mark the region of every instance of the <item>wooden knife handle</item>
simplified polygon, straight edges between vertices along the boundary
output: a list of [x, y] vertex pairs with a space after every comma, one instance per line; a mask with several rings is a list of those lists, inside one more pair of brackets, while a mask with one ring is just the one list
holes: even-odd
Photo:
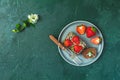
[[62, 49], [65, 50], [65, 47], [56, 39], [53, 35], [49, 35], [49, 38], [57, 45]]

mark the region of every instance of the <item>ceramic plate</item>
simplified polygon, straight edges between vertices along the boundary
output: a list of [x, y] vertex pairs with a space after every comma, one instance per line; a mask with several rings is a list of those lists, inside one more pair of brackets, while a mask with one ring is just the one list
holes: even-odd
[[[98, 27], [91, 23], [87, 21], [75, 21], [71, 23], [70, 23], [63, 28], [59, 35], [58, 39], [62, 44], [63, 42], [64, 41], [66, 37], [69, 32], [73, 32], [77, 34], [82, 40], [86, 42], [88, 48], [89, 47], [93, 47], [97, 49], [97, 53], [96, 57], [88, 59], [85, 59], [82, 54], [79, 54], [78, 56], [83, 62], [81, 64], [77, 65], [75, 64], [68, 54], [69, 53], [67, 53], [58, 47], [59, 52], [63, 59], [70, 64], [74, 65], [75, 66], [86, 66], [91, 64], [97, 60], [100, 56], [103, 50], [104, 45], [104, 41], [103, 36], [101, 32], [98, 28]], [[97, 33], [96, 36], [100, 36], [102, 39], [102, 40], [101, 44], [97, 45], [95, 45], [91, 43], [90, 42], [90, 38], [88, 38], [87, 39], [86, 34], [82, 35], [79, 35], [76, 31], [76, 26], [80, 25], [83, 24], [87, 26], [93, 26], [97, 29]]]

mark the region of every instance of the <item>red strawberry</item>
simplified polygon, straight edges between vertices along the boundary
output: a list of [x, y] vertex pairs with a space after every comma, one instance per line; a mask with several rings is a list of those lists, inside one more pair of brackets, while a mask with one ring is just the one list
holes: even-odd
[[87, 37], [89, 38], [95, 35], [96, 35], [96, 28], [92, 27], [87, 27], [86, 34]]
[[76, 45], [74, 47], [74, 52], [75, 50], [76, 54], [80, 54], [78, 53], [84, 48], [82, 46]]
[[67, 39], [64, 41], [64, 46], [66, 47], [70, 47], [72, 44], [71, 40]]
[[86, 27], [86, 26], [82, 24], [83, 25], [80, 25], [76, 27], [76, 31], [81, 35], [83, 35], [85, 33]]
[[101, 40], [102, 39], [98, 36], [96, 37], [91, 39], [91, 43], [95, 44], [96, 45], [100, 44]]
[[76, 44], [79, 44], [80, 42], [80, 38], [78, 36], [74, 36], [72, 39], [72, 42]]

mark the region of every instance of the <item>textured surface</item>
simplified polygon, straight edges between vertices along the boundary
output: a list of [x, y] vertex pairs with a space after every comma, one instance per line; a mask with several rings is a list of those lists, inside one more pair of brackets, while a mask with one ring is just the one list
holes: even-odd
[[[120, 78], [120, 55], [119, 51], [120, 47], [120, 2], [119, 0], [0, 0], [0, 47], [0, 80], [119, 80]], [[75, 67], [65, 62], [61, 57], [58, 52], [57, 46], [50, 41], [48, 37], [49, 34], [52, 34], [58, 37], [59, 33], [65, 25], [75, 20], [87, 20], [93, 23], [99, 27], [102, 31], [105, 39], [105, 45], [103, 53], [101, 57], [95, 63], [85, 67]], [[24, 31], [16, 34], [11, 32], [11, 31], [15, 26], [15, 24], [27, 18], [26, 16], [31, 13], [38, 13], [41, 17], [40, 21], [38, 23], [35, 28], [32, 27], [28, 28]]]

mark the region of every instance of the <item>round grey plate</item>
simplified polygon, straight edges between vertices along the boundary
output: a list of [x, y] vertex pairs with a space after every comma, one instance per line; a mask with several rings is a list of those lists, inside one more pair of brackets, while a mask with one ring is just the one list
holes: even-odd
[[[58, 39], [62, 44], [63, 42], [64, 41], [66, 37], [69, 32], [73, 32], [77, 34], [82, 40], [86, 42], [88, 48], [89, 47], [93, 47], [97, 49], [97, 56], [94, 58], [86, 59], [81, 55], [83, 54], [79, 54], [78, 56], [83, 62], [81, 64], [77, 65], [75, 64], [68, 54], [69, 53], [67, 53], [58, 47], [58, 49], [60, 53], [60, 54], [64, 60], [70, 64], [74, 65], [75, 66], [86, 66], [91, 64], [97, 60], [100, 56], [103, 50], [104, 45], [104, 41], [101, 31], [97, 28], [98, 27], [93, 24], [87, 21], [81, 21], [83, 20], [79, 21], [75, 21], [70, 23], [63, 28], [59, 35]], [[92, 26], [96, 28], [97, 29], [97, 33], [96, 36], [100, 36], [102, 39], [102, 40], [101, 44], [97, 45], [95, 45], [90, 42], [90, 38], [88, 38], [87, 39], [86, 34], [82, 35], [79, 35], [76, 31], [76, 26], [80, 25], [83, 24], [87, 26]]]

